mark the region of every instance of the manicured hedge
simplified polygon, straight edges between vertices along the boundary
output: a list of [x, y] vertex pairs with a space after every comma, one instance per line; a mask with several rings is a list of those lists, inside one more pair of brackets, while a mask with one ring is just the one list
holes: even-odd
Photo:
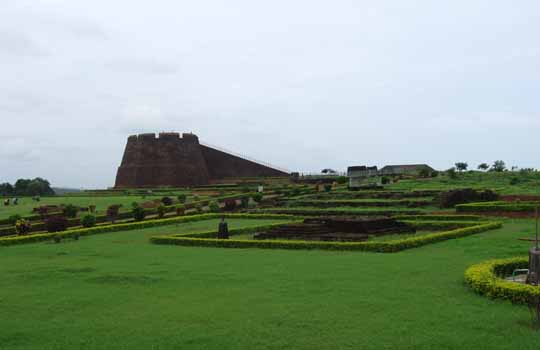
[[420, 214], [422, 211], [407, 208], [393, 209], [376, 209], [378, 210], [348, 208], [342, 209], [337, 208], [329, 209], [306, 208], [300, 207], [296, 208], [273, 208], [256, 210], [256, 212], [286, 214], [307, 216], [312, 215], [333, 215], [337, 216], [341, 215], [374, 216], [387, 216], [406, 213], [411, 214]]
[[503, 225], [498, 222], [493, 222], [465, 228], [457, 229], [449, 231], [390, 241], [352, 242], [299, 241], [287, 240], [245, 240], [223, 239], [159, 236], [151, 237], [150, 241], [155, 244], [162, 244], [188, 246], [216, 247], [229, 248], [259, 248], [282, 249], [315, 249], [332, 250], [355, 251], [367, 251], [388, 253], [392, 252], [396, 252], [429, 244], [450, 239], [458, 238], [482, 232], [493, 229], [499, 228]]
[[125, 223], [123, 224], [106, 225], [89, 228], [83, 228], [68, 230], [56, 233], [47, 233], [12, 237], [0, 238], [0, 246], [5, 246], [44, 241], [49, 240], [58, 235], [63, 238], [67, 238], [77, 236], [83, 236], [96, 234], [147, 228], [168, 225], [176, 223], [181, 223], [199, 221], [218, 218], [223, 216], [227, 218], [252, 219], [284, 219], [289, 218], [293, 219], [297, 217], [286, 215], [245, 214], [225, 214], [213, 213], [211, 214], [205, 214], [189, 216], [182, 216], [164, 219]]
[[372, 200], [366, 201], [350, 199], [336, 200], [338, 199], [325, 199], [327, 200], [318, 199], [316, 200], [296, 200], [288, 203], [289, 205], [297, 207], [309, 207], [324, 208], [347, 207], [396, 207], [400, 206], [407, 207], [417, 207], [433, 205], [435, 203], [431, 200], [416, 200], [400, 199]]
[[528, 268], [528, 257], [524, 256], [515, 258], [492, 260], [486, 261], [469, 267], [465, 272], [465, 281], [473, 290], [479, 294], [487, 296], [491, 298], [498, 299], [509, 300], [514, 303], [521, 303], [525, 304], [532, 298], [536, 298], [540, 297], [540, 287], [536, 287], [529, 285], [504, 280], [501, 276], [507, 276], [512, 274], [515, 269]]
[[456, 211], [459, 212], [534, 212], [535, 208], [540, 206], [540, 202], [509, 202], [498, 201], [494, 202], [481, 202], [475, 203], [461, 204], [456, 206]]
[[475, 215], [432, 215], [428, 214], [426, 215], [399, 215], [393, 216], [394, 219], [401, 220], [410, 220], [435, 221], [439, 220], [444, 221], [450, 221], [454, 220], [465, 221], [473, 221], [486, 220], [486, 217]]
[[399, 220], [420, 230], [432, 230], [436, 231], [447, 230], [451, 230], [461, 228], [477, 226], [480, 224], [476, 221], [447, 221], [437, 220], [429, 221], [407, 220]]

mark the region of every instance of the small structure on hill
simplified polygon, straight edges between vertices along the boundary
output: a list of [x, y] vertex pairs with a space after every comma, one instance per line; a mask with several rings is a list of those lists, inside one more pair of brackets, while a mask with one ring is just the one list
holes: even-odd
[[352, 166], [348, 167], [347, 171], [347, 175], [349, 179], [349, 188], [355, 188], [360, 187], [364, 184], [365, 180], [369, 177], [376, 176], [378, 175], [378, 171], [377, 166], [368, 166], [362, 165], [364, 166]]

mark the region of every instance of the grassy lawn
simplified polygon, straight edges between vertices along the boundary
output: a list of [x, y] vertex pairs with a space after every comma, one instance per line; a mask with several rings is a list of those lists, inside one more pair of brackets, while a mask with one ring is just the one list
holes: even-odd
[[470, 173], [469, 172], [458, 174], [457, 178], [452, 179], [447, 176], [440, 176], [436, 178], [417, 179], [409, 180], [402, 180], [396, 183], [385, 186], [386, 190], [428, 190], [432, 189], [441, 190], [448, 190], [458, 188], [492, 189], [501, 194], [523, 194], [536, 195], [540, 193], [540, 173], [536, 172], [527, 173], [513, 172], [491, 173], [484, 173], [476, 172]]
[[[526, 253], [528, 243], [517, 241], [517, 237], [531, 235], [533, 224], [531, 220], [510, 221], [501, 229], [393, 254], [349, 252], [269, 250], [265, 249], [222, 249], [151, 245], [146, 241], [153, 234], [207, 229], [216, 225], [216, 220], [190, 224], [98, 235], [58, 244], [41, 243], [1, 248], [0, 349], [361, 349], [532, 349], [537, 347], [540, 334], [528, 328], [529, 315], [526, 308], [477, 296], [463, 284], [463, 271], [471, 264], [490, 258], [502, 258]], [[229, 220], [231, 226], [246, 223]]]
[[42, 197], [39, 202], [33, 201], [31, 197], [19, 197], [19, 204], [15, 206], [15, 205], [4, 206], [2, 202], [0, 209], [0, 219], [6, 218], [17, 213], [23, 216], [32, 214], [32, 209], [44, 205], [72, 204], [77, 206], [86, 207], [90, 205], [96, 205], [98, 213], [104, 214], [108, 206], [112, 204], [122, 204], [124, 208], [122, 209], [131, 208], [132, 202], [144, 202], [163, 198], [160, 196], [147, 196], [144, 198], [141, 196], [79, 196], [55, 196], [51, 197]]

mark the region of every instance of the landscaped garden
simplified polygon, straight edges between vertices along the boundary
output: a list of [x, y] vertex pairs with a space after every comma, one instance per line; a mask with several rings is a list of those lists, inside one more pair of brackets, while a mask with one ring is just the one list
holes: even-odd
[[[61, 197], [42, 197], [39, 203], [23, 196], [17, 206], [1, 207], [13, 214], [30, 215], [33, 207], [50, 204], [76, 205], [78, 224], [51, 231], [45, 225], [41, 231], [11, 232], [0, 238], [0, 264], [2, 272], [0, 304], [5, 317], [0, 319], [0, 349], [124, 348], [139, 349], [199, 348], [210, 349], [264, 348], [271, 349], [356, 348], [378, 349], [382, 347], [405, 349], [464, 348], [504, 349], [536, 347], [529, 339], [539, 336], [531, 326], [528, 307], [507, 301], [523, 302], [523, 288], [502, 280], [516, 268], [526, 267], [526, 255], [535, 224], [531, 218], [512, 219], [493, 215], [496, 205], [510, 212], [531, 212], [536, 202], [500, 198], [496, 201], [460, 202], [455, 210], [453, 201], [485, 196], [482, 192], [459, 191], [443, 198], [453, 203], [449, 208], [439, 196], [442, 190], [416, 191], [395, 188], [376, 191], [348, 191], [343, 184], [321, 190], [307, 185], [267, 186], [263, 194], [257, 194], [254, 186], [218, 186], [212, 188], [143, 193], [98, 192]], [[108, 217], [87, 227], [81, 224], [89, 206], [96, 205], [95, 218], [108, 215], [109, 205], [122, 204], [115, 221]], [[228, 239], [218, 239], [222, 217], [228, 225]], [[29, 221], [37, 228], [46, 216]], [[351, 227], [362, 227], [363, 232], [350, 232]], [[341, 234], [336, 234], [331, 228], [340, 226]]]

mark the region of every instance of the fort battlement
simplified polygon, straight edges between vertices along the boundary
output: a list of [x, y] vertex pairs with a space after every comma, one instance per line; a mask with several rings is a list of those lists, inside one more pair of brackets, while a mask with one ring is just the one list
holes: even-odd
[[158, 134], [150, 133], [129, 136], [127, 142], [122, 161], [117, 173], [115, 187], [119, 188], [171, 186], [182, 187], [208, 184], [211, 180], [216, 179], [250, 177], [264, 177], [289, 176], [286, 172], [259, 162], [247, 159], [207, 145], [200, 145], [197, 135], [190, 133], [162, 132]]

